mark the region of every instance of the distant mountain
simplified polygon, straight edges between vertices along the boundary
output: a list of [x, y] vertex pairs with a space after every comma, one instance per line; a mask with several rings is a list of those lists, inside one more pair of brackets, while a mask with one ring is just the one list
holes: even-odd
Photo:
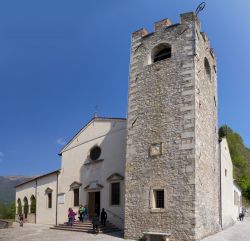
[[29, 180], [34, 177], [18, 176], [0, 176], [0, 203], [2, 203], [6, 205], [8, 205], [13, 202], [15, 201], [15, 186], [19, 184]]

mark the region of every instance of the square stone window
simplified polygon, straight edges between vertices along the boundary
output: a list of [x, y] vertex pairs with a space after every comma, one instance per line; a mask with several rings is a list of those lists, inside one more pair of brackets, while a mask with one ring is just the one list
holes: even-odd
[[154, 200], [154, 204], [153, 207], [157, 209], [164, 209], [164, 190], [154, 190], [154, 194], [153, 192], [154, 198], [153, 196]]
[[160, 186], [161, 187], [155, 187], [150, 190], [150, 212], [155, 213], [159, 213], [166, 212], [167, 202], [167, 193], [165, 188]]

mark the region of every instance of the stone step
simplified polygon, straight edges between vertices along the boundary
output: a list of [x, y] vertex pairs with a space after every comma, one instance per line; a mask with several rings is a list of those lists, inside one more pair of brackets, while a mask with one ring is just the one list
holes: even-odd
[[[57, 225], [53, 227], [50, 228], [52, 229], [68, 231], [73, 231], [82, 232], [93, 233], [93, 227], [91, 222], [89, 221], [84, 222], [74, 221], [73, 225], [72, 227], [67, 225], [67, 223]], [[106, 224], [106, 226], [100, 225], [100, 229], [99, 227], [100, 233], [108, 233], [121, 231], [121, 229], [120, 229], [111, 223], [107, 221]]]
[[[76, 227], [92, 227], [92, 223], [80, 223], [78, 224], [74, 223], [73, 226]], [[106, 226], [110, 227], [114, 227], [116, 226], [110, 223], [106, 223]], [[59, 226], [68, 226], [68, 224], [66, 223], [62, 224], [57, 225]], [[103, 226], [101, 225], [100, 225], [101, 227]]]
[[[83, 227], [88, 228], [92, 228], [93, 225], [92, 224], [90, 225], [80, 225], [76, 224], [78, 225], [75, 224], [73, 225], [74, 227], [85, 228]], [[112, 228], [117, 226], [110, 224], [106, 224], [106, 227], [111, 227]], [[65, 224], [60, 224], [56, 226], [65, 226], [69, 227], [69, 225]], [[100, 225], [100, 228], [104, 228], [104, 226], [102, 225]]]
[[[49, 228], [51, 229], [60, 230], [69, 231], [84, 232], [89, 233], [93, 233], [93, 229], [91, 228], [92, 229], [77, 228], [73, 226], [72, 228], [68, 226], [64, 227], [56, 226], [52, 227]], [[108, 233], [122, 231], [118, 228], [106, 229], [102, 229], [102, 227], [99, 232], [100, 233]]]
[[[114, 226], [108, 226], [104, 227], [102, 226], [101, 225], [100, 230], [109, 230], [120, 229]], [[85, 227], [73, 226], [71, 227], [75, 229], [88, 230], [92, 230], [92, 226], [90, 227]], [[54, 227], [64, 228], [68, 228], [72, 229], [71, 228], [70, 226], [63, 225], [59, 225]]]

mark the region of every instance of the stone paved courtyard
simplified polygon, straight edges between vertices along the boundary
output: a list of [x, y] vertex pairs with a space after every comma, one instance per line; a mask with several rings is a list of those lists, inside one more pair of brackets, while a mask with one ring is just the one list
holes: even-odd
[[56, 230], [49, 229], [49, 226], [45, 225], [25, 224], [23, 228], [20, 227], [16, 224], [14, 224], [14, 228], [6, 229], [0, 229], [0, 241], [86, 241], [100, 241], [98, 240], [105, 241], [120, 241], [124, 240], [121, 233], [115, 233], [107, 235], [108, 234], [99, 234], [97, 235], [79, 232], [64, 231]]
[[[49, 229], [49, 226], [43, 225], [25, 224], [23, 228], [21, 228], [15, 223], [14, 228], [8, 229], [0, 229], [0, 241], [100, 241], [120, 241], [124, 240], [122, 237], [121, 233], [115, 233], [111, 235], [103, 234], [96, 235], [84, 233], [53, 230]], [[201, 241], [250, 241], [250, 217], [242, 223], [238, 223], [232, 227], [214, 235], [204, 239]]]
[[223, 231], [211, 236], [204, 239], [201, 241], [250, 241], [250, 218], [248, 218], [243, 221], [245, 222], [237, 222], [237, 224]]

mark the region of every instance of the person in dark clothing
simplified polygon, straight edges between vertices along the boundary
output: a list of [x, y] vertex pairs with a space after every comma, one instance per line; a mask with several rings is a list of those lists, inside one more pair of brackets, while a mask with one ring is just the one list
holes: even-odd
[[239, 214], [239, 220], [242, 221], [244, 220], [244, 216], [245, 216], [243, 211], [242, 210]]
[[23, 227], [24, 219], [23, 214], [19, 214], [19, 221], [20, 227]]
[[95, 214], [92, 218], [93, 232], [98, 234], [99, 232], [99, 225], [100, 227], [99, 216], [98, 218], [97, 213], [95, 213]]
[[101, 217], [101, 224], [105, 227], [106, 226], [107, 214], [104, 208], [102, 208]]
[[242, 211], [239, 216], [241, 222], [242, 221], [244, 220], [244, 212]]
[[95, 211], [95, 212], [99, 218], [100, 215], [100, 209], [98, 204], [96, 204]]

